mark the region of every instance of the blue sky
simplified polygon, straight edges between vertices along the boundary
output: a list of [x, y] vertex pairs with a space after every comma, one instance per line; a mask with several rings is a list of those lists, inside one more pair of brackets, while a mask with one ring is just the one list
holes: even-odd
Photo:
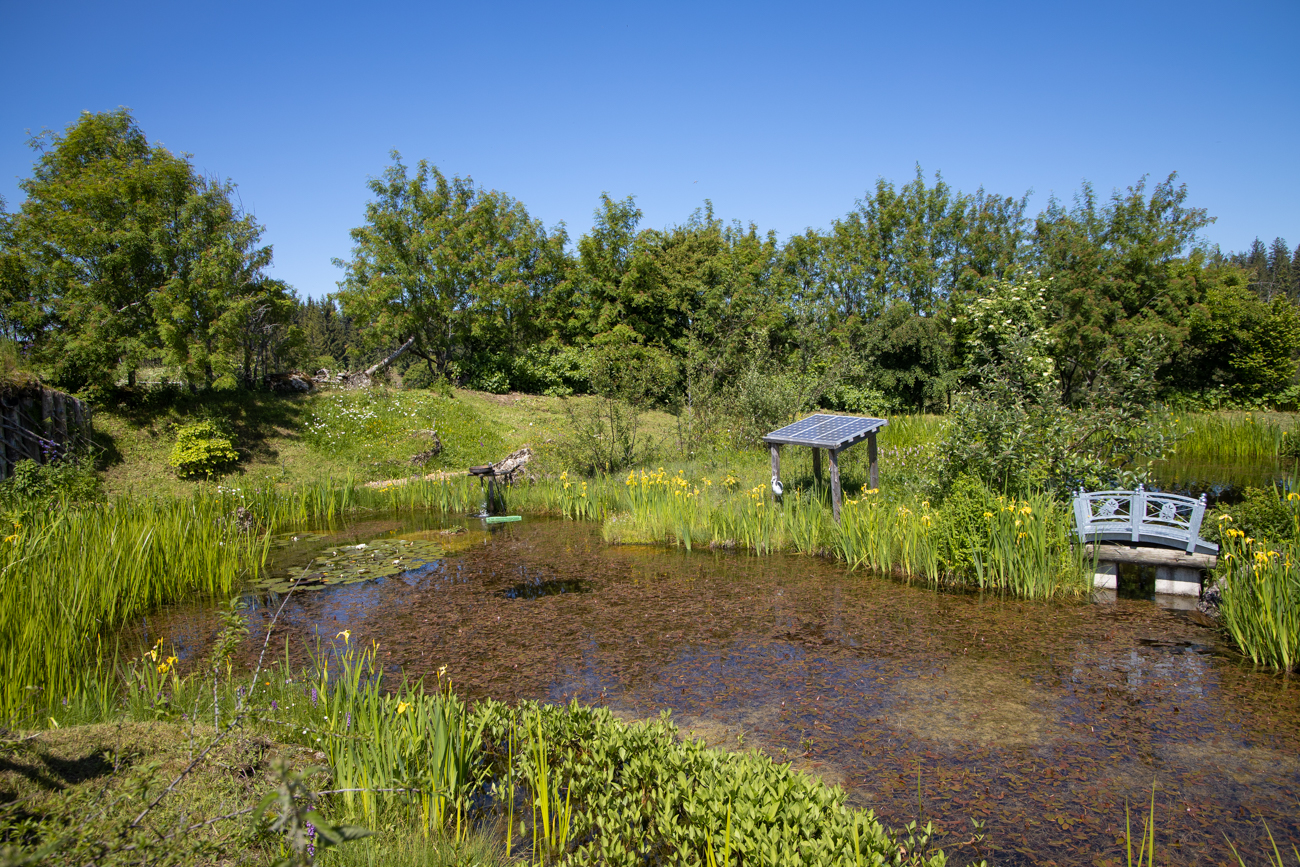
[[1086, 178], [1102, 193], [1177, 171], [1195, 205], [1218, 219], [1203, 235], [1226, 250], [1242, 250], [1256, 237], [1300, 243], [1300, 50], [1300, 3], [784, 3], [510, 4], [374, 3], [39, 3], [0, 0], [8, 73], [0, 104], [0, 193], [15, 210], [34, 157], [26, 132], [67, 127], [82, 112], [128, 106], [150, 139], [192, 156], [197, 168], [237, 182], [242, 203], [262, 222], [276, 255], [273, 274], [313, 297], [332, 291], [339, 274], [329, 260], [350, 254], [349, 230], [363, 220], [367, 178], [381, 174], [395, 148], [409, 164], [425, 158], [443, 171], [513, 195], [549, 226], [564, 221], [573, 240], [588, 230], [600, 193], [635, 196], [649, 228], [681, 223], [708, 198], [719, 216], [788, 234], [828, 225], [882, 178], [905, 184], [919, 165], [960, 189], [1030, 197], [1035, 213], [1052, 193], [1068, 201]]

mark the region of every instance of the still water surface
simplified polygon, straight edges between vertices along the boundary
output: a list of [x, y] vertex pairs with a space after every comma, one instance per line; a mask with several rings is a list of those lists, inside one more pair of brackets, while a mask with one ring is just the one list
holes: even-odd
[[[292, 595], [273, 627], [271, 646], [303, 662], [305, 648], [349, 628], [354, 641], [375, 639], [390, 670], [424, 677], [444, 664], [463, 696], [603, 703], [630, 720], [670, 710], [681, 728], [726, 748], [760, 748], [845, 787], [853, 804], [872, 808], [891, 826], [921, 817], [944, 829], [941, 844], [959, 864], [977, 856], [969, 841], [972, 817], [986, 824], [993, 864], [1120, 864], [1126, 802], [1139, 825], [1155, 784], [1159, 859], [1168, 864], [1222, 864], [1232, 859], [1224, 833], [1253, 861], [1263, 861], [1264, 819], [1281, 845], [1300, 841], [1300, 693], [1291, 679], [1255, 670], [1210, 630], [1148, 601], [1057, 605], [942, 593], [846, 570], [838, 563], [812, 558], [606, 546], [595, 525], [533, 518], [487, 532], [480, 523], [425, 517], [408, 521], [371, 521], [333, 535], [302, 537], [279, 550], [279, 567], [299, 566], [338, 545], [397, 536], [446, 539], [447, 556], [410, 573]], [[187, 655], [201, 655], [216, 631], [210, 609], [180, 607], [158, 612], [139, 628], [168, 637]], [[252, 664], [281, 598], [253, 597], [244, 663]], [[460, 523], [470, 531], [445, 538], [437, 530]]]

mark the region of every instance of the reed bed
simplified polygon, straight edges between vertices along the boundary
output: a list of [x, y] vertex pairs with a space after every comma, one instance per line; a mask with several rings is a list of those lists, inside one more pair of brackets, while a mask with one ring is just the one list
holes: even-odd
[[221, 498], [201, 494], [185, 501], [163, 500], [122, 501], [31, 515], [0, 543], [0, 580], [5, 588], [0, 600], [0, 717], [9, 722], [29, 715], [33, 710], [66, 700], [87, 687], [86, 667], [96, 665], [95, 643], [110, 629], [143, 610], [188, 596], [228, 594], [244, 576], [256, 573], [264, 559], [266, 539], [240, 530]]
[[5, 591], [0, 600], [0, 721], [16, 722], [99, 690], [111, 664], [101, 660], [116, 654], [102, 642], [124, 622], [156, 606], [188, 598], [227, 596], [248, 579], [256, 579], [268, 555], [271, 535], [281, 529], [335, 524], [362, 511], [396, 514], [427, 509], [464, 513], [482, 508], [482, 492], [472, 480], [459, 478], [369, 489], [349, 479], [325, 481], [289, 490], [200, 487], [187, 499], [117, 498], [105, 504], [31, 513], [0, 541], [0, 577]]
[[1217, 582], [1221, 596], [1220, 610], [1224, 625], [1238, 647], [1256, 663], [1284, 671], [1300, 669], [1300, 493], [1290, 493], [1286, 501], [1292, 512], [1295, 530], [1291, 539], [1276, 544], [1266, 544], [1248, 536], [1240, 529], [1229, 527], [1221, 531], [1222, 546]]
[[1277, 457], [1287, 438], [1292, 435], [1291, 426], [1283, 424], [1279, 417], [1262, 413], [1208, 413], [1176, 416], [1167, 423], [1166, 432], [1174, 443], [1174, 453], [1180, 461], [1229, 463], [1238, 461], [1271, 458]]
[[1074, 544], [1069, 509], [1044, 494], [1016, 500], [989, 496], [987, 509], [973, 526], [954, 510], [932, 507], [929, 501], [903, 493], [893, 500], [873, 489], [843, 500], [841, 523], [833, 521], [828, 491], [819, 485], [787, 493], [778, 505], [764, 486], [745, 487], [734, 477], [689, 479], [682, 470], [671, 476], [662, 469], [633, 471], [625, 478], [623, 507], [607, 518], [601, 531], [609, 543], [666, 543], [689, 549], [696, 547], [735, 548], [762, 554], [784, 551], [835, 556], [851, 566], [928, 582], [931, 586], [961, 585], [1033, 598], [1085, 595], [1091, 583], [1080, 550]]

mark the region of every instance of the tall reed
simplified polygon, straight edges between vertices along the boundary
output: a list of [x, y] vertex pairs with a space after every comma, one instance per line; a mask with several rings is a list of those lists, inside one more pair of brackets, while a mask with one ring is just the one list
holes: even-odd
[[1277, 457], [1287, 433], [1286, 428], [1275, 419], [1261, 413], [1206, 413], [1177, 416], [1168, 424], [1168, 432], [1175, 441], [1174, 452], [1181, 461], [1224, 462]]
[[336, 789], [341, 788], [345, 809], [373, 824], [386, 807], [406, 805], [412, 810], [424, 834], [447, 832], [458, 841], [470, 832], [469, 797], [482, 781], [476, 758], [482, 739], [482, 723], [471, 727], [464, 707], [440, 672], [436, 689], [427, 693], [422, 682], [404, 681], [391, 693], [382, 682], [382, 667], [375, 658], [376, 644], [365, 649], [348, 647], [339, 657], [339, 669], [332, 679], [327, 661], [315, 666], [311, 695], [330, 709], [324, 720], [325, 745]]
[[266, 554], [266, 539], [240, 530], [236, 516], [226, 510], [222, 497], [201, 493], [187, 500], [126, 500], [31, 516], [0, 543], [0, 698], [0, 717], [10, 722], [89, 688], [86, 669], [95, 665], [93, 650], [108, 630], [150, 607], [196, 594], [226, 594], [247, 574], [256, 574]]
[[835, 523], [824, 486], [789, 491], [778, 504], [763, 485], [744, 490], [731, 476], [716, 485], [709, 479], [689, 481], [682, 472], [671, 476], [661, 470], [628, 475], [622, 508], [607, 518], [602, 532], [610, 542], [667, 543], [685, 547], [707, 544], [715, 547], [740, 548], [762, 554], [784, 551], [833, 555], [856, 567], [920, 578], [931, 585], [960, 584], [1032, 598], [1086, 594], [1089, 585], [1080, 550], [1073, 544], [1069, 508], [1044, 495], [993, 502], [979, 531], [978, 557], [971, 563], [956, 554], [949, 525], [955, 520], [948, 510], [906, 495], [889, 501], [874, 489], [844, 499], [839, 524]]

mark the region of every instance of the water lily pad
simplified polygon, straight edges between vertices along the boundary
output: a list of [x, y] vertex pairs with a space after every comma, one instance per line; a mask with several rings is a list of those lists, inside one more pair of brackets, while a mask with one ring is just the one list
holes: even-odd
[[304, 567], [268, 576], [254, 585], [255, 590], [283, 593], [291, 589], [306, 590], [372, 580], [401, 574], [424, 566], [445, 556], [445, 546], [430, 539], [393, 538], [373, 540], [368, 542], [328, 549]]

